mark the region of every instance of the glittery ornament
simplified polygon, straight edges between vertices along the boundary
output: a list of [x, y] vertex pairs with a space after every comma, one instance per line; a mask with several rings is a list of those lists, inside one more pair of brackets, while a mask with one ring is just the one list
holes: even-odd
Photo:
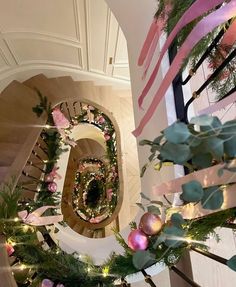
[[132, 231], [131, 232], [128, 237], [128, 245], [131, 249], [135, 251], [140, 250], [145, 250], [148, 246], [148, 239], [146, 235], [141, 230], [137, 229]]
[[50, 174], [47, 174], [45, 177], [45, 182], [49, 182], [47, 183], [53, 182], [54, 178], [54, 176]]
[[48, 184], [48, 190], [53, 193], [57, 191], [57, 184], [54, 182], [52, 182]]
[[48, 279], [44, 279], [42, 282], [41, 287], [53, 287], [54, 283], [50, 280]]
[[157, 215], [147, 212], [142, 216], [140, 220], [139, 227], [145, 234], [150, 235], [154, 235], [158, 233], [161, 229], [162, 227], [162, 223], [161, 218]]

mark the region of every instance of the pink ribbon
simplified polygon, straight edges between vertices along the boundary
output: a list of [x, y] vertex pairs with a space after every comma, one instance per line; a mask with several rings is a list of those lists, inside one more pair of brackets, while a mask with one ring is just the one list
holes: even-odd
[[136, 137], [140, 135], [143, 129], [149, 121], [155, 112], [158, 105], [181, 67], [183, 61], [188, 55], [197, 42], [215, 28], [229, 19], [235, 16], [236, 12], [236, 0], [232, 0], [230, 3], [226, 4], [209, 15], [201, 20], [194, 28], [185, 41], [178, 52], [166, 75], [152, 101], [152, 102], [137, 128], [133, 133]]
[[225, 1], [223, 0], [213, 0], [209, 1], [203, 0], [196, 0], [190, 7], [183, 15], [174, 28], [168, 37], [162, 49], [157, 63], [150, 77], [150, 78], [138, 100], [139, 107], [141, 107], [144, 99], [145, 98], [153, 83], [159, 70], [160, 66], [162, 60], [164, 55], [172, 42], [181, 29], [195, 19], [199, 17], [206, 12], [207, 12], [223, 2]]
[[211, 114], [222, 109], [235, 102], [236, 102], [236, 92], [234, 92], [234, 93], [227, 97], [217, 102], [206, 108], [199, 111], [198, 112], [199, 115], [207, 114]]
[[225, 33], [221, 42], [221, 45], [225, 45], [231, 47], [236, 41], [236, 20], [234, 20], [231, 24], [227, 31]]
[[54, 178], [60, 180], [62, 178], [60, 174], [57, 173], [57, 171], [59, 168], [55, 166], [54, 166], [52, 170], [49, 174], [50, 175]]
[[44, 206], [37, 209], [31, 213], [28, 213], [27, 210], [22, 211], [18, 212], [19, 219], [20, 217], [24, 223], [35, 226], [41, 226], [48, 225], [60, 222], [61, 221], [63, 221], [63, 215], [46, 216], [42, 217], [41, 216], [47, 209], [54, 208], [58, 208], [55, 206]]
[[91, 223], [95, 224], [99, 223], [105, 219], [106, 219], [108, 215], [107, 214], [103, 214], [103, 215], [98, 216], [94, 218], [92, 218], [88, 221]]
[[149, 29], [147, 36], [145, 40], [139, 56], [138, 63], [139, 66], [142, 66], [146, 58], [151, 45], [156, 34], [158, 34], [158, 26], [157, 19], [154, 19]]
[[142, 78], [143, 80], [146, 76], [147, 72], [149, 68], [154, 55], [155, 49], [156, 51], [157, 44], [159, 40], [159, 35], [160, 37], [159, 33], [156, 33], [154, 36], [152, 43], [147, 55], [147, 59], [144, 67], [144, 70]]
[[70, 123], [69, 121], [61, 111], [59, 108], [55, 108], [52, 112], [53, 119], [55, 126], [59, 129], [65, 129], [70, 127]]

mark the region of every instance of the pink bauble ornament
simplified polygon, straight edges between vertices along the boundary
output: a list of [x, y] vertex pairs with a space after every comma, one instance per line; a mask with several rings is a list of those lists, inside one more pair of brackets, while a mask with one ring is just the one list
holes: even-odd
[[105, 134], [104, 137], [106, 142], [107, 141], [111, 139], [109, 138], [111, 138], [109, 134]]
[[162, 223], [161, 218], [157, 215], [147, 212], [141, 217], [139, 225], [139, 229], [143, 231], [145, 234], [150, 235], [154, 235], [156, 234], [160, 231], [162, 227]]
[[12, 245], [7, 243], [5, 244], [8, 255], [9, 256], [11, 256], [14, 252], [15, 251]]
[[46, 176], [45, 174], [45, 182], [53, 182], [54, 178], [55, 177], [51, 174], [47, 174]]
[[101, 124], [105, 123], [105, 118], [102, 116], [101, 115], [98, 119], [98, 123]]
[[44, 279], [41, 284], [41, 287], [53, 287], [54, 284], [53, 281], [52, 281], [48, 279]]
[[148, 246], [148, 240], [147, 235], [142, 232], [141, 230], [137, 229], [132, 231], [131, 232], [128, 237], [128, 245], [131, 249], [135, 251], [140, 250], [145, 250]]
[[57, 191], [57, 186], [56, 182], [52, 182], [48, 184], [48, 190], [53, 193]]

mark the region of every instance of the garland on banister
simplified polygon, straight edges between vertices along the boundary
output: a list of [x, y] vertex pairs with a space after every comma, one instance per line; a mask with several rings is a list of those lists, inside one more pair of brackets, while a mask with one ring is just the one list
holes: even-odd
[[[163, 29], [169, 34], [174, 28], [184, 14], [191, 6], [196, 1], [190, 0], [183, 1], [181, 0], [160, 0], [158, 3], [158, 8], [155, 17], [156, 19], [160, 18], [167, 19], [164, 23]], [[235, 87], [236, 81], [235, 69], [236, 65], [235, 60], [232, 60], [220, 73], [213, 81], [210, 85], [213, 91], [215, 91], [218, 100], [225, 96], [231, 89]], [[191, 51], [189, 55], [185, 59], [182, 68], [185, 68], [187, 64], [190, 64], [193, 69], [201, 57], [215, 38], [221, 29], [225, 29], [225, 33], [227, 30], [229, 25], [233, 23], [233, 19], [231, 22], [226, 22], [219, 26], [209, 33], [198, 42]], [[236, 36], [232, 35], [230, 41], [226, 42], [220, 40], [215, 47], [207, 56], [206, 61], [208, 62], [209, 74], [210, 70], [214, 72], [235, 47], [236, 41]], [[210, 14], [214, 9], [212, 9], [199, 17], [198, 17], [183, 27], [179, 32], [175, 40], [178, 47], [182, 45], [193, 29], [202, 18]], [[225, 4], [230, 1], [217, 1], [222, 2], [221, 5]], [[219, 6], [214, 8], [216, 9], [220, 8]]]
[[117, 202], [117, 198], [119, 194], [119, 186], [117, 178], [117, 174], [114, 168], [110, 168], [110, 165], [107, 165], [100, 160], [91, 158], [79, 161], [79, 165], [78, 170], [76, 174], [74, 190], [72, 196], [73, 207], [75, 211], [82, 219], [91, 223], [98, 223], [102, 221], [111, 216], [116, 206]]
[[[13, 188], [14, 183], [2, 184], [0, 190], [0, 235], [5, 237], [6, 241], [5, 246], [13, 264], [12, 271], [19, 286], [46, 287], [58, 287], [95, 286], [99, 284], [112, 287], [115, 280], [136, 272], [156, 263], [160, 263], [170, 267], [176, 264], [181, 258], [185, 251], [193, 247], [208, 250], [207, 239], [212, 236], [219, 240], [215, 227], [232, 227], [236, 217], [236, 204], [233, 198], [225, 203], [225, 194], [230, 195], [235, 188], [236, 156], [236, 119], [222, 124], [218, 118], [209, 116], [200, 116], [192, 119], [188, 125], [177, 122], [162, 131], [161, 135], [152, 141], [148, 140], [141, 141], [141, 145], [147, 145], [151, 150], [149, 162], [142, 171], [144, 173], [147, 166], [153, 164], [156, 171], [166, 165], [179, 164], [189, 169], [190, 174], [154, 188], [153, 193], [157, 197], [152, 199], [141, 192], [142, 202], [139, 206], [144, 212], [139, 223], [132, 222], [127, 242], [116, 230], [115, 234], [117, 241], [124, 247], [124, 255], [113, 253], [102, 266], [95, 266], [89, 257], [79, 254], [66, 254], [51, 239], [50, 235], [54, 229], [53, 222], [62, 222], [62, 216], [47, 211], [57, 206], [45, 206], [44, 197], [36, 197], [36, 210], [25, 210], [26, 206], [20, 202], [21, 192], [19, 187]], [[181, 206], [173, 206], [171, 202], [161, 201], [160, 196], [169, 192], [173, 192], [180, 191]], [[232, 258], [228, 258], [227, 265], [236, 272], [236, 255], [232, 254]]]
[[[176, 122], [161, 132], [159, 136], [152, 141], [148, 140], [140, 140], [140, 145], [150, 146], [150, 153], [149, 162], [142, 168], [142, 177], [148, 166], [153, 165], [156, 170], [160, 170], [163, 166], [168, 166], [176, 164], [184, 166], [189, 170], [190, 174], [182, 178], [174, 180], [153, 188], [153, 194], [160, 198], [163, 194], [165, 198], [168, 193], [180, 193], [179, 197], [182, 204], [176, 207], [169, 201], [154, 201], [141, 192], [144, 204], [137, 204], [145, 212], [138, 225], [132, 223], [132, 230], [128, 238], [128, 246], [120, 235], [117, 238], [126, 251], [126, 256], [121, 259], [129, 262], [132, 254], [132, 261], [137, 270], [143, 269], [157, 262], [170, 266], [175, 265], [186, 250], [195, 247], [207, 250], [207, 239], [212, 235], [219, 241], [219, 237], [215, 231], [215, 227], [228, 227], [236, 218], [236, 201], [232, 194], [236, 189], [236, 119], [222, 124], [218, 118], [204, 115], [192, 119], [188, 125], [181, 122]], [[227, 265], [236, 272], [236, 254], [228, 260]]]
[[[164, 57], [172, 45], [176, 43], [178, 48], [174, 57], [171, 62], [167, 71], [154, 94], [146, 111], [133, 133], [136, 137], [140, 136], [143, 130], [153, 116], [158, 106], [172, 83], [179, 75], [188, 62], [192, 66], [188, 78], [193, 76], [197, 69], [198, 60], [201, 60], [200, 65], [206, 58], [209, 62], [209, 67], [213, 72], [208, 80], [199, 87], [198, 90], [193, 92], [192, 98], [194, 99], [198, 96], [202, 89], [210, 83], [216, 92], [218, 100], [230, 95], [235, 87], [236, 80], [235, 75], [235, 60], [231, 61], [235, 56], [236, 35], [235, 31], [236, 23], [235, 19], [236, 13], [236, 9], [235, 0], [228, 1], [220, 0], [205, 1], [205, 0], [188, 1], [174, 0], [162, 0], [158, 2], [158, 9], [143, 45], [138, 60], [138, 66], [144, 66], [143, 79], [147, 74], [148, 70], [151, 65], [155, 51], [163, 29], [167, 32], [167, 37], [160, 51], [159, 56], [151, 73], [138, 99], [138, 104], [139, 108], [143, 108], [143, 104], [156, 79]], [[207, 49], [210, 45], [212, 49]], [[212, 81], [213, 77], [216, 80]]]

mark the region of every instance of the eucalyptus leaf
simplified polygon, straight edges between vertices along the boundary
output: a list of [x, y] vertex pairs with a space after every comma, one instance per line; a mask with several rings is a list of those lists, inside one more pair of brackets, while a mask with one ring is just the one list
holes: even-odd
[[171, 219], [170, 219], [173, 225], [177, 227], [181, 227], [181, 225], [185, 223], [185, 221], [182, 216], [182, 215], [178, 213], [174, 213], [173, 215], [172, 213]]
[[187, 202], [197, 202], [201, 200], [203, 196], [204, 192], [202, 187], [200, 183], [197, 181], [194, 180], [182, 185], [182, 188], [183, 192], [181, 195], [181, 199]]
[[170, 226], [172, 227], [165, 227], [164, 230], [164, 235], [165, 235], [167, 239], [165, 241], [165, 245], [169, 247], [176, 248], [180, 246], [183, 242], [183, 240], [182, 240], [185, 234], [185, 231], [181, 228], [174, 226]]
[[140, 146], [149, 145], [153, 145], [153, 142], [149, 140], [143, 140], [139, 141], [139, 143]]
[[217, 160], [221, 160], [224, 154], [224, 141], [222, 139], [215, 137], [208, 137], [204, 142], [205, 147], [205, 151], [211, 153], [213, 157], [217, 159]]
[[157, 239], [153, 245], [153, 247], [155, 250], [158, 246], [159, 245], [164, 242], [165, 242], [166, 238], [166, 235], [162, 233], [157, 237]]
[[222, 205], [224, 201], [224, 198], [222, 190], [217, 186], [213, 186], [215, 187], [210, 187], [204, 190], [204, 194], [201, 200], [202, 207], [205, 209], [215, 210], [220, 208]]
[[156, 262], [155, 255], [153, 254], [148, 250], [142, 250], [134, 253], [132, 258], [133, 264], [137, 270], [139, 270], [144, 269], [148, 267]]
[[157, 137], [153, 140], [154, 145], [155, 144], [156, 144], [160, 145], [162, 138], [163, 140], [163, 135], [161, 135]]
[[142, 168], [141, 170], [140, 177], [144, 177], [143, 176], [147, 168], [147, 164], [145, 164]]
[[164, 205], [162, 201], [151, 200], [150, 203], [155, 204], [162, 206]]
[[231, 269], [235, 271], [236, 271], [236, 255], [234, 255], [234, 256], [230, 258], [227, 262], [227, 266]]
[[149, 201], [150, 201], [150, 198], [143, 193], [141, 191], [140, 196], [141, 194], [141, 198], [145, 199]]
[[212, 116], [206, 115], [199, 115], [201, 116], [194, 117], [190, 120], [190, 124], [193, 124], [201, 126], [209, 126], [213, 124], [213, 120], [214, 120]]
[[140, 203], [137, 203], [135, 204], [145, 212], [145, 210], [144, 206]]
[[217, 172], [218, 177], [219, 177], [223, 176], [224, 172], [224, 168], [220, 168]]
[[213, 159], [211, 154], [209, 153], [202, 153], [194, 155], [192, 159], [192, 163], [198, 167], [199, 168], [206, 168], [211, 166], [212, 164], [212, 159]]
[[151, 162], [155, 157], [155, 153], [152, 153], [148, 158], [149, 161]]
[[175, 144], [168, 142], [161, 147], [160, 153], [163, 159], [172, 161], [176, 163], [177, 164], [183, 164], [188, 161], [191, 157], [191, 151], [189, 146], [185, 144]]
[[222, 128], [221, 136], [224, 140], [224, 151], [228, 157], [236, 157], [236, 120], [226, 122], [223, 126], [223, 130]]
[[188, 139], [187, 142], [189, 146], [194, 147], [198, 146], [202, 143], [202, 139], [199, 137], [191, 135]]
[[160, 210], [157, 206], [153, 205], [151, 205], [147, 207], [148, 212], [149, 212], [156, 215], [160, 215], [161, 214]]
[[177, 144], [186, 142], [186, 141], [191, 135], [191, 134], [188, 128], [185, 123], [180, 122], [176, 122], [164, 130], [164, 134], [167, 140], [172, 143]]

